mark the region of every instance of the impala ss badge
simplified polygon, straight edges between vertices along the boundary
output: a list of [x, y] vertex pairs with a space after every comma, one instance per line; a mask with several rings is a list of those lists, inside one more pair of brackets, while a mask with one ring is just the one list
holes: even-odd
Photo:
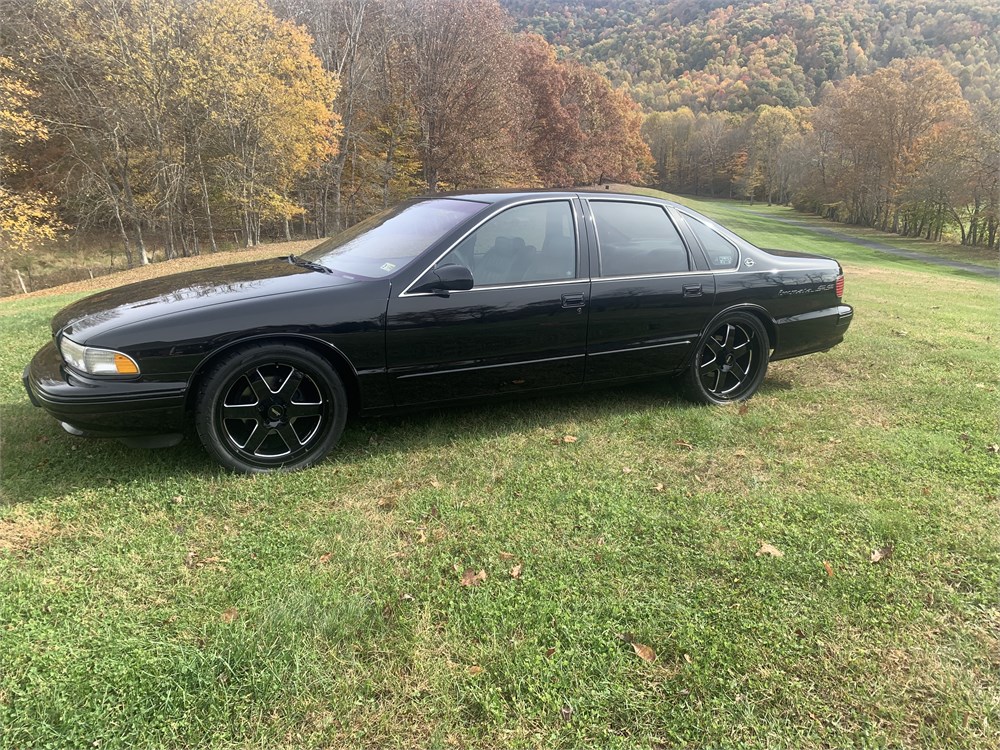
[[744, 265], [749, 268], [753, 266], [755, 262], [752, 258], [746, 258], [744, 262]]
[[811, 287], [795, 289], [781, 289], [778, 293], [779, 296], [803, 295], [833, 290], [836, 286], [832, 283], [823, 283]]

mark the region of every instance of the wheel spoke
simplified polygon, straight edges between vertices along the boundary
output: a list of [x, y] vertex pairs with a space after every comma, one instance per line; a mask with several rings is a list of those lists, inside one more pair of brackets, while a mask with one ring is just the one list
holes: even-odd
[[304, 377], [303, 373], [297, 369], [292, 369], [284, 381], [275, 393], [280, 396], [291, 402], [292, 398], [297, 391]]
[[259, 409], [257, 404], [239, 404], [235, 405], [225, 404], [222, 407], [222, 415], [223, 419], [234, 419], [253, 420], [257, 421], [259, 418]]
[[712, 352], [715, 358], [718, 358], [722, 353], [722, 347], [717, 340], [713, 337], [709, 337], [705, 343], [706, 349]]
[[321, 416], [323, 412], [323, 403], [296, 403], [292, 402], [287, 408], [287, 417], [291, 419], [303, 417], [314, 417]]
[[265, 379], [258, 369], [256, 368], [247, 372], [245, 376], [249, 383], [256, 397], [258, 402], [266, 402], [270, 400], [273, 394]]
[[720, 368], [715, 371], [715, 380], [714, 384], [710, 390], [714, 392], [719, 392], [720, 385], [723, 381], [724, 375], [723, 371]]
[[722, 344], [722, 349], [727, 350], [731, 350], [733, 345], [733, 340], [735, 328], [732, 324], [727, 324], [725, 328], [725, 333]]
[[286, 423], [278, 427], [276, 431], [285, 443], [289, 452], [292, 452], [300, 448], [302, 444], [294, 430], [290, 424]]
[[252, 454], [256, 454], [259, 449], [272, 430], [258, 422], [255, 426], [246, 443], [242, 446], [244, 450]]
[[731, 370], [735, 377], [741, 382], [746, 378], [749, 370], [749, 362], [745, 368], [737, 361], [734, 361], [731, 366]]

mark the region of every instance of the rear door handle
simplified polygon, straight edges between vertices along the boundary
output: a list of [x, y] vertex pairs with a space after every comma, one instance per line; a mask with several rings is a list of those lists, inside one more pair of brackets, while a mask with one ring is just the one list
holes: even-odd
[[581, 292], [576, 294], [563, 294], [561, 297], [563, 308], [568, 308], [583, 307], [586, 302], [585, 295]]
[[697, 285], [684, 285], [682, 289], [683, 289], [683, 297], [698, 297], [702, 296], [703, 292], [703, 288], [701, 284]]

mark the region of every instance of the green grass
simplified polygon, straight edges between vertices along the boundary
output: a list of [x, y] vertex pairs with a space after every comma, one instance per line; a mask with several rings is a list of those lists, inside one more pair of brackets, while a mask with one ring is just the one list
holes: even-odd
[[[954, 243], [929, 241], [917, 238], [908, 238], [874, 229], [835, 222], [810, 214], [800, 212], [790, 207], [757, 203], [752, 205], [731, 200], [669, 195], [653, 189], [627, 188], [633, 192], [643, 193], [659, 197], [667, 197], [716, 218], [738, 234], [756, 237], [758, 243], [765, 247], [772, 246], [775, 224], [771, 218], [801, 222], [807, 226], [830, 230], [853, 238], [878, 242], [900, 249], [949, 260], [958, 261], [994, 269], [1000, 267], [1000, 259], [995, 250], [983, 247], [972, 247]], [[869, 250], [863, 250], [862, 258], [877, 257], [885, 263], [904, 263], [916, 268], [926, 267], [925, 263], [907, 260]], [[832, 238], [812, 233], [812, 239], [825, 241], [830, 248], [823, 251], [838, 256], [851, 257], [852, 253], [844, 251], [845, 245]]]
[[[777, 363], [748, 409], [693, 407], [668, 383], [354, 423], [334, 457], [315, 469], [288, 476], [238, 477], [217, 470], [193, 438], [174, 449], [150, 452], [68, 437], [20, 391], [19, 371], [47, 335], [47, 319], [72, 296], [2, 301], [2, 505], [0, 509], [0, 747], [677, 748], [1000, 747], [1000, 458], [987, 447], [998, 442], [1000, 326], [996, 282], [884, 257], [717, 204], [698, 206], [757, 243], [834, 255], [844, 263], [856, 318], [845, 343], [828, 353]], [[655, 663], [643, 662], [618, 635], [627, 632], [656, 651]], [[488, 574], [476, 588], [459, 585], [466, 567]], [[778, 559], [754, 555], [764, 541], [785, 552]], [[872, 565], [870, 552], [893, 544], [892, 558]]]

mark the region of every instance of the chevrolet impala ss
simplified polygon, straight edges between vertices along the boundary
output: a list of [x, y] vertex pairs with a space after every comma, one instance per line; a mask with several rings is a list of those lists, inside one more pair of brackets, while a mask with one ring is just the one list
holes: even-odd
[[771, 361], [827, 350], [842, 341], [854, 311], [843, 302], [844, 276], [838, 261], [804, 253], [760, 249], [692, 210], [672, 202], [629, 194], [570, 192], [505, 192], [443, 195], [413, 199], [366, 220], [304, 254], [161, 277], [100, 293], [67, 306], [52, 320], [52, 340], [39, 351], [22, 376], [30, 398], [75, 435], [118, 438], [135, 445], [172, 445], [192, 421], [207, 451], [227, 468], [245, 473], [306, 468], [324, 458], [339, 441], [349, 412], [367, 414], [679, 374], [692, 399], [713, 405], [746, 400], [758, 390]]

